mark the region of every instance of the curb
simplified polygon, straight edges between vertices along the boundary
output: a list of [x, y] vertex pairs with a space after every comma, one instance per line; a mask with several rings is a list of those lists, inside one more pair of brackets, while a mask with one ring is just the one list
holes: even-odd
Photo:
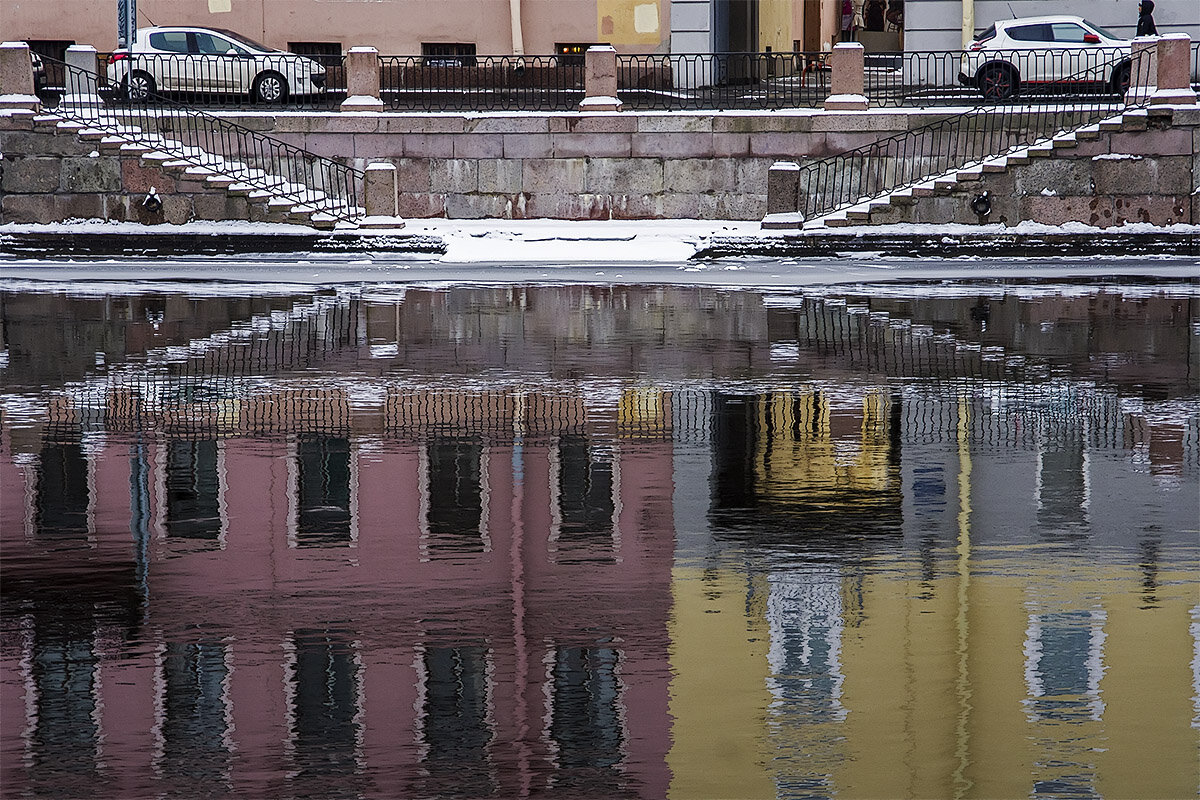
[[739, 256], [769, 258], [832, 257], [868, 254], [885, 256], [917, 258], [994, 257], [1074, 257], [1148, 255], [1153, 256], [1200, 256], [1200, 234], [1159, 232], [1139, 233], [1052, 233], [1030, 234], [946, 234], [930, 232], [918, 234], [854, 233], [826, 233], [765, 238], [751, 237], [714, 237], [708, 245], [694, 253], [692, 259], [712, 259]]
[[339, 252], [359, 253], [378, 252], [440, 255], [446, 252], [447, 244], [439, 237], [408, 234], [383, 234], [367, 236], [356, 234], [280, 233], [125, 233], [82, 232], [78, 233], [0, 233], [0, 254], [31, 257], [174, 256], [246, 255], [260, 253]]

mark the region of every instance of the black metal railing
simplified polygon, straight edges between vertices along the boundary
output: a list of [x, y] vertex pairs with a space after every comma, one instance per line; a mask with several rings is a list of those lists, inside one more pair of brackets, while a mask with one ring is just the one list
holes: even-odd
[[380, 56], [380, 89], [382, 102], [390, 109], [435, 111], [456, 110], [487, 111], [501, 110], [574, 110], [585, 96], [584, 67], [581, 58], [566, 59], [556, 56], [472, 56], [465, 57]]
[[817, 107], [828, 97], [830, 91], [829, 54], [818, 52], [767, 52], [761, 53], [676, 54], [668, 55], [618, 55], [618, 96], [628, 108], [642, 110], [746, 109], [771, 109]]
[[303, 56], [285, 52], [248, 56], [207, 54], [123, 53], [99, 53], [101, 94], [111, 102], [137, 105], [151, 95], [170, 98], [194, 106], [230, 108], [252, 107], [260, 108], [336, 109], [346, 96], [345, 56]]
[[[1021, 102], [989, 103], [835, 156], [803, 164], [799, 170], [797, 212], [808, 221], [955, 170], [979, 164], [985, 160], [1044, 142], [1056, 135], [1101, 121], [1132, 107], [1144, 106], [1147, 99], [1110, 90], [1027, 103]], [[1134, 63], [1124, 54], [1104, 67], [1111, 69], [1129, 63], [1135, 84], [1144, 86], [1149, 79], [1150, 58], [1140, 58]], [[1095, 70], [1091, 68], [1069, 78], [1081, 81]]]
[[1200, 42], [1193, 42], [1191, 45], [1191, 60], [1190, 83], [1194, 90], [1200, 90]]
[[105, 83], [95, 73], [59, 62], [65, 78], [64, 92], [53, 112], [63, 118], [121, 138], [124, 142], [166, 154], [170, 160], [196, 168], [196, 180], [203, 180], [206, 175], [224, 176], [273, 198], [290, 201], [301, 209], [326, 214], [338, 220], [355, 220], [363, 214], [359, 206], [359, 188], [365, 176], [361, 171], [152, 92], [139, 101], [118, 108], [106, 104], [99, 95]]

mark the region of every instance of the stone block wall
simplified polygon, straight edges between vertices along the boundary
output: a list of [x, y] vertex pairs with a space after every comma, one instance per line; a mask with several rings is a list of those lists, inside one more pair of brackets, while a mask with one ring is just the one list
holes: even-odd
[[[1101, 133], [1098, 139], [1055, 150], [1052, 155], [1033, 159], [1027, 164], [1009, 167], [1005, 173], [985, 174], [982, 179], [940, 196], [918, 198], [911, 206], [895, 206], [871, 214], [872, 223], [886, 224], [899, 222], [1015, 225], [1025, 220], [1054, 225], [1076, 222], [1103, 228], [1141, 222], [1162, 226], [1180, 223], [1200, 223], [1200, 106], [1186, 109], [1152, 109], [1144, 123], [1127, 125], [1123, 131]], [[972, 200], [986, 190], [991, 201], [991, 213], [983, 218], [971, 209]]]
[[[154, 165], [145, 165], [137, 155], [101, 150], [97, 142], [81, 141], [73, 132], [34, 130], [27, 124], [0, 124], [0, 223], [44, 223], [76, 219], [103, 219], [113, 221], [133, 221], [145, 224], [180, 224], [195, 220], [284, 221], [276, 212], [268, 212], [265, 204], [238, 197]], [[153, 210], [143, 202], [152, 189], [161, 201], [161, 209]]]
[[403, 217], [613, 219], [687, 218], [757, 220], [766, 212], [766, 171], [778, 158], [822, 157], [875, 141], [944, 115], [936, 113], [840, 114], [805, 110], [793, 112], [651, 112], [604, 114], [285, 114], [231, 118], [299, 147], [337, 158], [359, 168], [380, 159], [396, 165], [399, 185], [399, 213]]

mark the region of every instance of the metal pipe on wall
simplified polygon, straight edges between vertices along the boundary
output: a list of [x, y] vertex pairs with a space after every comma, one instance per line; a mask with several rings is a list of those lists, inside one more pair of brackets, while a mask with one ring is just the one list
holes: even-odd
[[520, 0], [509, 0], [513, 55], [520, 56], [524, 55]]

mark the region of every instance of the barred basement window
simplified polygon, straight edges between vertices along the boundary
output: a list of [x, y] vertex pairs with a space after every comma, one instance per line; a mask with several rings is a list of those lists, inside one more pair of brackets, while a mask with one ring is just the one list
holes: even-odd
[[310, 58], [327, 68], [340, 66], [342, 62], [342, 45], [337, 42], [288, 42], [288, 48], [290, 52]]
[[442, 67], [463, 66], [471, 67], [476, 66], [476, 45], [472, 43], [422, 43], [422, 55], [426, 66], [438, 66]]

